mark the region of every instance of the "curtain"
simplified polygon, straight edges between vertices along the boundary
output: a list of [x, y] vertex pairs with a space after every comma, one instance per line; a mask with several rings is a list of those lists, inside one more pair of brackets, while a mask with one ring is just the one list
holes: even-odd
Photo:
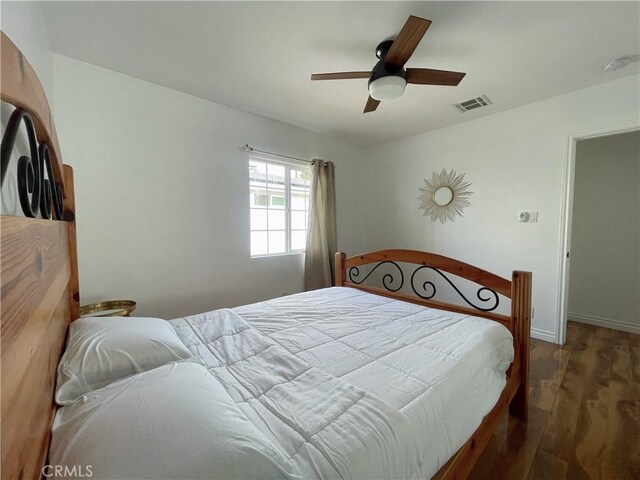
[[334, 259], [337, 246], [335, 198], [334, 169], [333, 163], [320, 160], [315, 160], [311, 167], [311, 182], [309, 212], [309, 222], [307, 232], [305, 262], [305, 290], [312, 290], [331, 286], [333, 282], [334, 267]]

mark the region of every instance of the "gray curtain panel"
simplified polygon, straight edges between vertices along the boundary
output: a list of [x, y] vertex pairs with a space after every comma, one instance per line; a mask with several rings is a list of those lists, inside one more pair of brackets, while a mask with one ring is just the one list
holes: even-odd
[[334, 170], [333, 163], [320, 160], [315, 160], [311, 168], [311, 182], [309, 220], [306, 243], [305, 268], [305, 290], [311, 290], [328, 287], [333, 285], [334, 261], [337, 245]]

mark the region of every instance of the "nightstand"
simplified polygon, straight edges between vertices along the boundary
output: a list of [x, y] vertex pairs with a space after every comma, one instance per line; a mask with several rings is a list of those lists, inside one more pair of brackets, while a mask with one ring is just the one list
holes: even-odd
[[129, 317], [136, 307], [136, 302], [131, 300], [112, 300], [108, 301], [85, 305], [80, 307], [80, 317], [103, 317], [120, 316]]

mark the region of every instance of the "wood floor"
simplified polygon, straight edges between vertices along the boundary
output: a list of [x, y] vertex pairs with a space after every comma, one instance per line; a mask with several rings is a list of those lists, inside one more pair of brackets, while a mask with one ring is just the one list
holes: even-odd
[[470, 476], [469, 480], [520, 480], [583, 479], [640, 480], [640, 335], [569, 322], [566, 345], [560, 346], [533, 340], [531, 355], [531, 381], [529, 419], [527, 424], [514, 418], [504, 418]]

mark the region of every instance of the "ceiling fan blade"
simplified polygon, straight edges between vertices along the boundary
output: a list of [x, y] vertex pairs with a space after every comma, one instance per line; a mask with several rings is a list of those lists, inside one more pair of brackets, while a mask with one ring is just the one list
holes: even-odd
[[365, 106], [363, 113], [367, 113], [372, 112], [376, 110], [380, 103], [380, 101], [372, 98], [370, 95]]
[[440, 70], [415, 68], [406, 68], [406, 79], [408, 84], [436, 85], [453, 86], [457, 86], [467, 73]]
[[311, 80], [328, 80], [351, 79], [355, 79], [366, 78], [368, 79], [371, 75], [371, 71], [359, 71], [355, 72], [345, 72], [329, 73], [311, 74]]
[[429, 20], [410, 15], [408, 19], [386, 55], [384, 59], [384, 64], [401, 68], [409, 59], [413, 53], [432, 22]]

